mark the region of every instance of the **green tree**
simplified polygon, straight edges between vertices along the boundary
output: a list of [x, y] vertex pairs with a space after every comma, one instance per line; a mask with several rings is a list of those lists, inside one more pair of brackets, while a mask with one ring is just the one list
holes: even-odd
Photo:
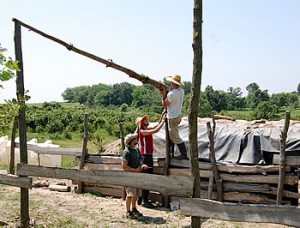
[[271, 120], [277, 117], [277, 114], [279, 110], [277, 105], [268, 101], [264, 101], [260, 102], [255, 110], [254, 116], [255, 114], [256, 119], [264, 119]]
[[226, 98], [227, 98], [226, 101], [227, 105], [227, 109], [230, 110], [240, 109], [245, 107], [245, 98], [242, 97], [242, 92], [240, 87], [235, 88], [231, 87], [229, 87]]
[[[20, 70], [18, 66], [18, 61], [11, 60], [13, 59], [5, 56], [4, 53], [7, 49], [3, 48], [0, 44], [0, 89], [3, 88], [2, 82], [7, 81], [11, 79], [15, 76], [15, 71], [19, 71]], [[1, 130], [5, 130], [5, 128], [9, 126], [8, 125], [15, 117], [18, 113], [19, 107], [15, 99], [11, 100], [6, 101], [6, 104], [4, 104], [0, 105], [0, 128]]]
[[268, 90], [261, 90], [257, 84], [255, 83], [250, 83], [246, 88], [248, 92], [248, 94], [246, 98], [247, 103], [248, 107], [255, 109], [258, 105], [260, 102], [265, 101], [269, 101], [270, 97], [269, 93], [268, 95]]
[[226, 96], [225, 92], [220, 90], [214, 90], [212, 86], [208, 86], [205, 88], [204, 95], [212, 108], [214, 110], [217, 112], [220, 112], [221, 110], [225, 110], [227, 109]]
[[297, 90], [297, 94], [300, 95], [300, 83], [298, 83]]

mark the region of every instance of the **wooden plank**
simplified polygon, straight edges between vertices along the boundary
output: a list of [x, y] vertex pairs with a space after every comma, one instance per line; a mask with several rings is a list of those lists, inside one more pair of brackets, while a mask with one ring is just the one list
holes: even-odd
[[[278, 183], [278, 175], [270, 175], [266, 176], [258, 175], [236, 175], [224, 174], [220, 174], [222, 180], [225, 181], [233, 182], [256, 183], [261, 183], [274, 184]], [[297, 183], [298, 183], [299, 178], [298, 176], [290, 175], [286, 175], [283, 180], [284, 184], [290, 185], [294, 185]]]
[[[44, 147], [40, 147], [35, 145], [27, 144], [27, 149], [39, 154], [43, 154], [58, 155], [78, 156], [81, 156], [82, 148], [62, 148]], [[20, 144], [16, 142], [16, 148], [20, 148]]]
[[177, 194], [190, 196], [192, 192], [193, 181], [191, 177], [184, 177], [180, 176], [176, 177], [170, 176], [164, 176], [152, 174], [151, 175], [144, 173], [136, 173], [120, 171], [94, 170], [85, 170], [67, 169], [48, 167], [44, 167], [29, 165], [18, 164], [17, 169], [17, 173], [20, 175], [36, 176], [43, 177], [74, 180], [81, 181], [94, 182], [99, 183], [134, 187], [144, 189], [156, 191], [166, 195], [175, 195]]
[[111, 156], [91, 155], [87, 157], [86, 158], [86, 163], [101, 164], [121, 164], [122, 158], [118, 156]]
[[199, 199], [179, 199], [180, 203], [181, 213], [188, 216], [198, 216], [222, 220], [229, 221], [246, 222], [269, 223], [273, 223], [286, 225], [293, 226], [299, 226], [300, 222], [300, 208], [291, 206], [273, 205], [261, 205], [251, 204], [249, 205], [233, 203], [223, 203], [211, 200]]
[[[277, 184], [278, 182], [278, 175], [266, 175], [268, 176], [260, 175], [243, 175], [225, 174], [223, 173], [219, 175], [223, 181], [234, 182], [241, 183], [239, 182], [250, 183], [258, 183]], [[172, 176], [190, 176], [190, 169], [170, 168], [169, 170], [169, 175]], [[286, 175], [284, 178], [284, 183], [290, 185], [294, 185], [298, 182], [299, 178], [298, 176], [290, 175]], [[208, 178], [212, 175], [212, 171], [204, 170], [200, 170], [200, 177], [203, 178]]]
[[121, 170], [119, 171], [123, 170], [121, 166], [121, 163], [117, 164], [99, 164], [89, 163], [85, 163], [84, 165], [84, 169], [87, 170]]
[[83, 186], [83, 192], [88, 192], [100, 194], [106, 196], [111, 196], [115, 197], [122, 198], [123, 192], [123, 186], [122, 189], [118, 189], [104, 188], [97, 186]]
[[[296, 167], [300, 167], [300, 156], [286, 156], [286, 166]], [[274, 154], [273, 157], [273, 163], [277, 165], [279, 164], [280, 160], [280, 155], [278, 154]]]
[[15, 175], [9, 174], [0, 174], [0, 184], [5, 184], [7, 185], [30, 189], [32, 188], [32, 178], [24, 177], [20, 177]]
[[[279, 169], [279, 165], [248, 165], [230, 164], [225, 164], [217, 163], [218, 171], [222, 172], [233, 173], [242, 173], [249, 174], [254, 173], [252, 174], [259, 173], [264, 174], [264, 175], [268, 173], [274, 172], [278, 173]], [[189, 161], [185, 160], [171, 159], [170, 164], [170, 166], [176, 167], [189, 168]], [[199, 162], [199, 166], [200, 170], [211, 170], [212, 168], [212, 164], [207, 162]], [[163, 162], [162, 160], [159, 160], [157, 165], [161, 166]], [[290, 167], [286, 167], [285, 171], [288, 173], [289, 171], [290, 173]], [[300, 156], [299, 156], [297, 161], [299, 161], [298, 164], [300, 164]], [[290, 165], [288, 161], [288, 156], [287, 159], [287, 165]]]

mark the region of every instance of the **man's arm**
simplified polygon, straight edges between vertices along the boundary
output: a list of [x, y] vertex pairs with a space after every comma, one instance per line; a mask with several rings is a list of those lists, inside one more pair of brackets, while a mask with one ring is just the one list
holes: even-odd
[[169, 88], [165, 89], [167, 90], [162, 89], [164, 90], [160, 90], [160, 93], [163, 95], [162, 100], [162, 104], [163, 108], [165, 108], [166, 109], [169, 105], [171, 103], [167, 98], [167, 93], [169, 92]]
[[129, 166], [127, 161], [122, 160], [122, 167], [124, 171], [131, 172], [140, 172], [143, 170], [141, 169], [143, 168], [139, 167], [135, 169]]
[[162, 118], [161, 118], [159, 123], [155, 126], [153, 128], [147, 129], [141, 129], [140, 131], [143, 136], [151, 135], [158, 132], [162, 127], [166, 118], [166, 114], [165, 112], [162, 116]]

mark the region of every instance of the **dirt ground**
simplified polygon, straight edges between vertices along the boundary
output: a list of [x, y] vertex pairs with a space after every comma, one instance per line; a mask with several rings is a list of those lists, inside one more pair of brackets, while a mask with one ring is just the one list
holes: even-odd
[[[180, 214], [180, 210], [172, 211], [168, 208], [158, 207], [154, 209], [149, 209], [139, 206], [138, 209], [145, 215], [137, 220], [133, 220], [125, 218], [125, 203], [122, 199], [109, 197], [99, 196], [91, 194], [75, 194], [74, 187], [69, 180], [59, 180], [49, 179], [50, 183], [54, 184], [58, 182], [64, 182], [72, 188], [71, 192], [63, 192], [51, 191], [47, 188], [40, 187], [29, 190], [30, 206], [30, 222], [32, 227], [190, 227], [191, 218]], [[20, 188], [4, 185], [0, 185], [0, 227], [17, 227], [20, 221]], [[202, 227], [214, 227], [212, 228], [227, 227], [234, 228], [238, 227], [253, 228], [257, 227], [276, 228], [282, 228], [287, 226], [271, 224], [240, 223], [236, 222], [230, 222], [208, 219], [203, 219], [202, 223]]]

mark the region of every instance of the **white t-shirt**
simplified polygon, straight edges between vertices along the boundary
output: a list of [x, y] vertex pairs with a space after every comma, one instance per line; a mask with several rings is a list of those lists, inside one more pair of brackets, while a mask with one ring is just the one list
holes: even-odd
[[177, 117], [181, 115], [182, 104], [183, 102], [184, 92], [185, 91], [181, 88], [177, 89], [174, 89], [170, 91], [167, 95], [167, 99], [170, 103], [170, 104], [167, 108], [167, 117], [168, 119], [172, 119]]

